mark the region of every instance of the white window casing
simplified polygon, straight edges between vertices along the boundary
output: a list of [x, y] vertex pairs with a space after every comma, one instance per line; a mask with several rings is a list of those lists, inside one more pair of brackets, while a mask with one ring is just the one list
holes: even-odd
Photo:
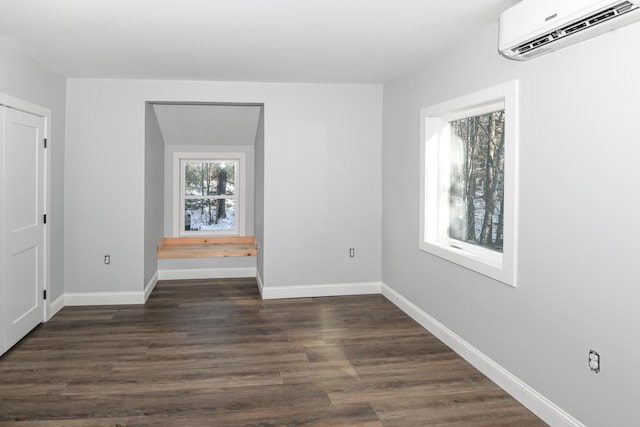
[[[421, 110], [420, 161], [420, 201], [419, 248], [425, 251], [497, 280], [513, 287], [517, 286], [517, 213], [518, 165], [518, 82], [515, 80], [432, 106]], [[502, 253], [464, 242], [451, 239], [448, 234], [449, 218], [449, 179], [450, 157], [449, 140], [450, 136], [449, 122], [500, 110], [505, 110], [504, 139], [504, 237]]]

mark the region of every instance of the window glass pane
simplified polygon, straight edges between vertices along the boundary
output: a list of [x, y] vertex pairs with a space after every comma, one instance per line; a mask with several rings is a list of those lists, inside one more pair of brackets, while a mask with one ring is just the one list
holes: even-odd
[[185, 186], [184, 191], [186, 196], [203, 196], [207, 195], [212, 196], [224, 194], [227, 195], [235, 195], [235, 162], [189, 162], [185, 164]]
[[504, 131], [505, 115], [503, 110], [449, 122], [451, 130], [450, 159], [451, 158], [449, 203], [450, 207], [449, 230], [449, 237], [502, 253], [503, 243], [504, 171]]
[[235, 201], [233, 198], [229, 199], [221, 199], [204, 198], [200, 199], [185, 199], [185, 231], [231, 231], [236, 228], [235, 221]]

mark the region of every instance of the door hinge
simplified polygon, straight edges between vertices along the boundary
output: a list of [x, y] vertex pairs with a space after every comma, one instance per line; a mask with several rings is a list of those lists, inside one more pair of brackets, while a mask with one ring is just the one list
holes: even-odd
[[47, 291], [45, 290], [43, 290], [43, 299], [46, 300], [47, 298]]
[[43, 221], [45, 225], [47, 222], [47, 216], [45, 213], [43, 216]]
[[46, 150], [47, 146], [47, 138], [44, 138], [44, 147]]

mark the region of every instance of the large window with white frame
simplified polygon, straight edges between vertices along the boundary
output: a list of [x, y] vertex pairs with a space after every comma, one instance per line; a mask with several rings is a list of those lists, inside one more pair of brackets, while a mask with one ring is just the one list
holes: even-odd
[[516, 286], [517, 212], [518, 118], [518, 82], [513, 81], [426, 108], [421, 111], [421, 128], [420, 231], [419, 248], [512, 286]]
[[244, 174], [245, 153], [174, 153], [174, 160], [175, 215], [174, 224], [174, 235], [184, 237], [189, 236], [244, 235], [244, 201], [245, 193]]

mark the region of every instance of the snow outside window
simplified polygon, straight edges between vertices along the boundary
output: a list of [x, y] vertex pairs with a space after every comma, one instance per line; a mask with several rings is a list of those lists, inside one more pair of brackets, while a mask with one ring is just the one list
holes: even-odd
[[517, 80], [423, 109], [421, 113], [421, 127], [420, 234], [419, 247], [423, 250], [513, 286], [516, 286], [516, 218], [518, 112], [517, 105]]
[[192, 153], [176, 153], [174, 164], [174, 170], [179, 170], [179, 181], [177, 187], [177, 221], [173, 221], [178, 228], [176, 235], [180, 236], [217, 235], [239, 235], [244, 233], [243, 215], [244, 177], [243, 173], [244, 157], [243, 153], [213, 155], [209, 153], [196, 154]]

